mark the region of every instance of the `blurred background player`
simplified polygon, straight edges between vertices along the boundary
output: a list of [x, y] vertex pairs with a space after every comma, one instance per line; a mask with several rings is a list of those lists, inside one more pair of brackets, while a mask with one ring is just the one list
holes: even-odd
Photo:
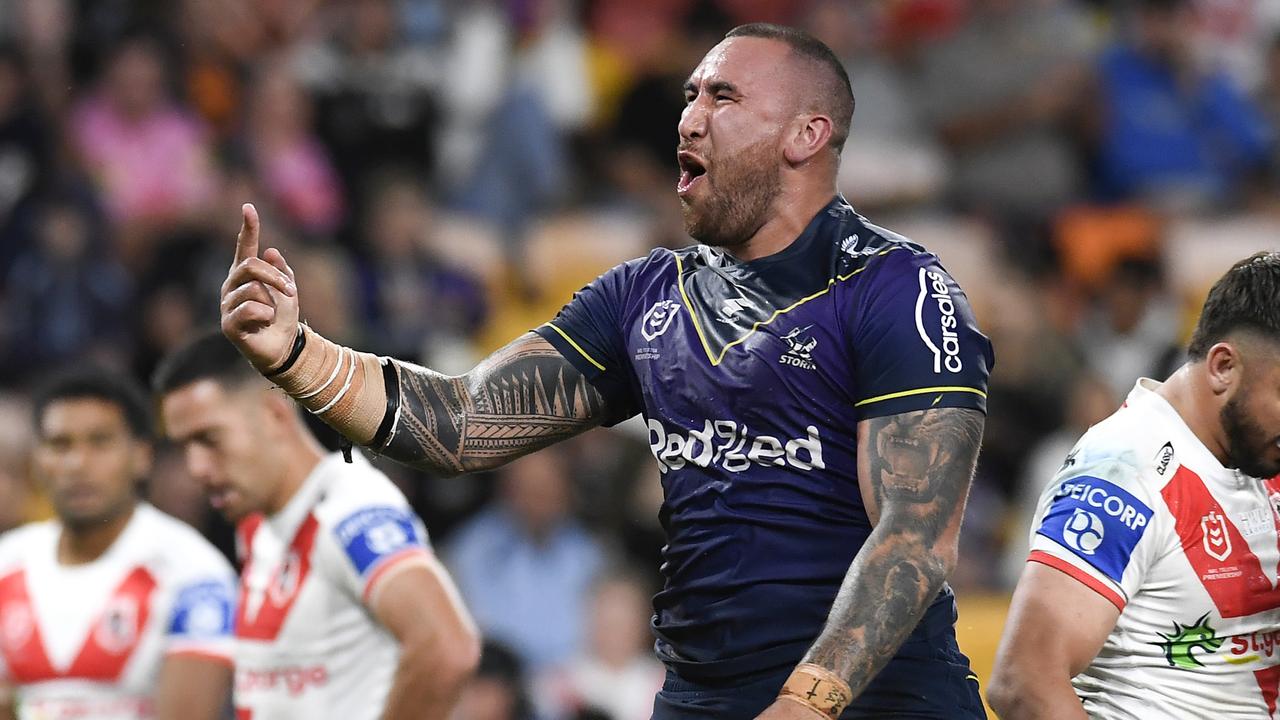
[[34, 466], [58, 518], [27, 525], [0, 536], [0, 672], [15, 689], [17, 718], [41, 718], [214, 720], [223, 716], [229, 697], [235, 576], [228, 562], [194, 530], [139, 500], [137, 487], [150, 473], [152, 456], [150, 417], [142, 391], [122, 376], [87, 369], [53, 378], [36, 394], [34, 408], [36, 439]]
[[220, 333], [202, 335], [164, 359], [154, 378], [166, 435], [182, 448], [189, 472], [206, 487], [212, 505], [237, 526], [237, 543], [242, 566], [240, 603], [236, 626], [234, 702], [240, 718], [445, 719], [478, 659], [480, 640], [451, 580], [430, 549], [424, 526], [392, 483], [358, 454], [350, 465], [337, 453], [327, 454], [305, 425], [294, 402], [269, 386]]
[[1015, 593], [989, 694], [993, 707], [1007, 720], [1145, 717], [1265, 718], [1275, 716], [1280, 685], [1280, 591], [1277, 587], [1280, 545], [1280, 253], [1270, 251], [1241, 260], [1212, 288], [1189, 346], [1189, 361], [1163, 383], [1143, 378], [1133, 387], [1123, 408], [1085, 434], [1068, 455], [1037, 508], [1031, 554]]

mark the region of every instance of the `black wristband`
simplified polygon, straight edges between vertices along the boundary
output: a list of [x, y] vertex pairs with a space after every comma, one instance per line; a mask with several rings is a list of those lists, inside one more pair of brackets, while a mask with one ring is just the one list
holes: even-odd
[[305, 346], [306, 340], [306, 334], [301, 323], [298, 323], [297, 332], [290, 352], [282, 364], [276, 368], [264, 373], [264, 376], [270, 378], [283, 373], [290, 369], [297, 361], [301, 354]]
[[399, 412], [400, 398], [399, 378], [393, 360], [389, 358], [384, 358], [382, 364], [385, 392], [387, 400], [387, 407], [381, 422], [368, 446], [375, 451], [380, 451], [389, 442], [391, 432], [395, 424], [395, 419]]

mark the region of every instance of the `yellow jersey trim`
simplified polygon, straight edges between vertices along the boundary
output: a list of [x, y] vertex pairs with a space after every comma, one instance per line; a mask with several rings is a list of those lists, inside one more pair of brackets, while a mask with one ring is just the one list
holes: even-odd
[[[683, 281], [683, 263], [680, 255], [676, 253], [677, 271], [677, 281], [684, 304], [692, 319], [696, 331], [708, 358], [713, 366], [718, 366], [723, 360], [729, 349], [744, 342], [761, 327], [768, 325], [782, 315], [791, 311], [805, 303], [828, 293], [836, 283], [845, 281], [867, 269], [867, 264], [849, 273], [829, 280], [826, 288], [803, 298], [784, 308], [776, 310], [765, 320], [755, 322], [743, 336], [726, 344], [718, 355], [712, 351], [705, 335], [700, 321], [686, 292]], [[894, 246], [877, 253], [874, 257], [879, 257], [895, 250], [905, 249], [899, 246]]]
[[987, 393], [979, 389], [965, 386], [934, 386], [901, 391], [865, 399], [855, 403], [854, 408], [878, 402], [922, 394], [933, 393], [961, 392], [975, 394], [983, 398], [987, 398]]
[[576, 342], [566, 333], [549, 321], [546, 325], [551, 328], [568, 342], [574, 349], [594, 366], [600, 370], [605, 371], [606, 367], [595, 359], [589, 354]]

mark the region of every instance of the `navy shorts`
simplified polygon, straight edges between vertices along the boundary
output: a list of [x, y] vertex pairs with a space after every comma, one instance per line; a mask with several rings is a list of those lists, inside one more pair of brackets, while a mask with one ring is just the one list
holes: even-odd
[[[966, 658], [959, 650], [952, 631], [947, 637], [934, 637], [931, 642], [913, 637], [906, 642], [895, 657], [841, 716], [841, 720], [861, 720], [875, 718], [913, 720], [983, 720], [987, 719], [977, 681]], [[653, 720], [751, 720], [772, 703], [792, 669], [786, 668], [776, 672], [743, 680], [688, 681], [669, 671], [665, 683], [655, 700]]]

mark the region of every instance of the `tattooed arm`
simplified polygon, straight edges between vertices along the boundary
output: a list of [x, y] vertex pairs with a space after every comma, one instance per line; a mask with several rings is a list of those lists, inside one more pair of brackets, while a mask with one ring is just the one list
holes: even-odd
[[[887, 663], [920, 620], [956, 563], [960, 524], [980, 444], [985, 417], [977, 410], [940, 408], [864, 420], [858, 424], [859, 480], [874, 530], [850, 566], [827, 619], [826, 626], [802, 661], [827, 669], [847, 682], [855, 698]], [[777, 703], [761, 718], [801, 717]]]
[[296, 276], [278, 249], [268, 248], [259, 256], [260, 219], [252, 205], [245, 205], [233, 263], [221, 291], [221, 329], [254, 367], [347, 438], [412, 466], [445, 475], [490, 468], [599, 425], [606, 417], [603, 396], [551, 345], [533, 333], [522, 336], [462, 376], [450, 377], [413, 364], [381, 358], [334, 344], [301, 324]]
[[[502, 348], [465, 375], [452, 377], [415, 365], [394, 361], [400, 418], [384, 442], [372, 441], [372, 448], [396, 460], [440, 474], [454, 474], [491, 468], [589, 429], [603, 421], [605, 408], [602, 396], [554, 347], [537, 335], [529, 332]], [[387, 412], [397, 412], [391, 404]]]

